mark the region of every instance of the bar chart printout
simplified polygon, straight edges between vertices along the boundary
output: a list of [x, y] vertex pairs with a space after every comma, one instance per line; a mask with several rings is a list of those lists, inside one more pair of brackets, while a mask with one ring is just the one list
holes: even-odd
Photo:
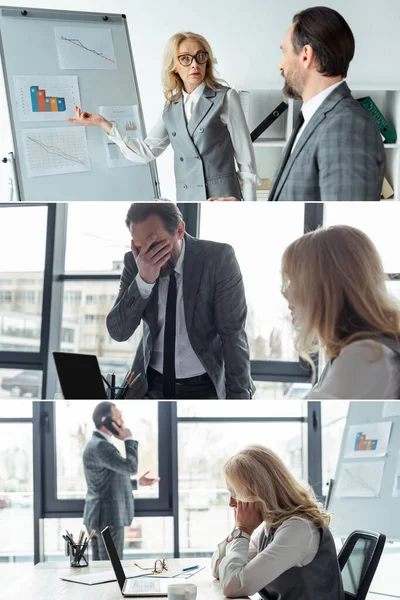
[[27, 172], [29, 177], [45, 176], [52, 175], [81, 172], [91, 170], [91, 166], [87, 143], [86, 132], [85, 128], [60, 127], [58, 128], [26, 129], [22, 133]]
[[387, 454], [392, 425], [391, 421], [355, 425], [349, 428], [346, 441], [345, 454], [344, 458], [353, 458], [351, 459], [382, 457]]
[[60, 121], [65, 122], [67, 118], [75, 116], [74, 106], [80, 106], [80, 98], [78, 80], [77, 76], [16, 76], [14, 79], [15, 85], [16, 101], [18, 109], [19, 120], [25, 122], [35, 122]]

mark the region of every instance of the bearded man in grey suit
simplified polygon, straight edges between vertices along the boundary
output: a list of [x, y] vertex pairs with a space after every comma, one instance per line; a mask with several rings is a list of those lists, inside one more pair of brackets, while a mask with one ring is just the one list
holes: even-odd
[[332, 9], [324, 7], [314, 7], [302, 11], [295, 16], [282, 44], [283, 57], [279, 68], [285, 80], [284, 93], [289, 97], [304, 101], [296, 124], [272, 183], [268, 200], [301, 201], [357, 201], [380, 200], [386, 165], [384, 148], [378, 127], [368, 113], [353, 97], [344, 79], [354, 54], [355, 44], [352, 31], [342, 16]]
[[[83, 463], [85, 476], [87, 484], [87, 492], [84, 509], [83, 521], [88, 531], [95, 529], [97, 534], [92, 538], [92, 560], [108, 560], [108, 556], [101, 537], [101, 530], [108, 526], [114, 541], [119, 557], [123, 558], [124, 534], [124, 527], [131, 524], [134, 514], [133, 490], [137, 489], [137, 480], [130, 477], [137, 473], [138, 459], [138, 443], [132, 436], [131, 430], [125, 427], [120, 411], [113, 402], [104, 401], [96, 406], [93, 413], [93, 420], [96, 428], [83, 453]], [[153, 485], [159, 478], [149, 478], [146, 473], [138, 479], [140, 486]], [[126, 457], [123, 457], [112, 441], [113, 436], [124, 441]]]
[[251, 398], [254, 388], [250, 375], [250, 358], [245, 326], [247, 308], [241, 272], [232, 247], [226, 244], [196, 239], [185, 233], [185, 225], [178, 207], [172, 203], [139, 203], [131, 204], [126, 220], [132, 238], [131, 251], [125, 255], [119, 293], [115, 303], [107, 318], [107, 326], [110, 336], [116, 341], [126, 341], [143, 322], [143, 338], [137, 349], [132, 370], [143, 375], [127, 396], [134, 398], [172, 399], [193, 398]]

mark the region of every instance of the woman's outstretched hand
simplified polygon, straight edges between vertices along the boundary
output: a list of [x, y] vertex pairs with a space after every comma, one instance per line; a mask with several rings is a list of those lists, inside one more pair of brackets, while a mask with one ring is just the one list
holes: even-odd
[[75, 110], [76, 118], [68, 118], [68, 121], [71, 122], [87, 126], [97, 126], [104, 129], [108, 134], [111, 132], [112, 127], [112, 123], [111, 123], [101, 115], [93, 113], [89, 113], [81, 110], [79, 107], [75, 106]]

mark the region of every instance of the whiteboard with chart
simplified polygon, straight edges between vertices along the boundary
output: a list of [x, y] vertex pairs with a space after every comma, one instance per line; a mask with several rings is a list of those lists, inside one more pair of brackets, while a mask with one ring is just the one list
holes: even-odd
[[145, 138], [145, 128], [125, 15], [0, 7], [0, 45], [14, 147], [9, 149], [14, 153], [18, 187], [20, 199], [31, 202], [89, 200], [150, 201], [160, 196], [155, 162], [139, 165], [127, 159], [101, 128], [87, 127], [68, 122], [68, 118], [75, 116], [75, 105], [87, 112], [100, 114], [116, 123], [123, 134], [141, 139]]
[[398, 517], [400, 513], [400, 401], [382, 402], [374, 401], [362, 402], [358, 401], [350, 403], [334, 480], [330, 495], [328, 510], [333, 512], [332, 527], [335, 534], [345, 537], [354, 529], [364, 529], [377, 531], [386, 535], [389, 541], [400, 541], [400, 521]]

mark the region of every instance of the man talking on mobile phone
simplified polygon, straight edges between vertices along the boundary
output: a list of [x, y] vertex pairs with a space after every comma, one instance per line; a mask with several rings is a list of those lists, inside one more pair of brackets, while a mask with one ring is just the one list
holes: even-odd
[[[147, 477], [148, 472], [137, 479], [130, 478], [137, 474], [138, 460], [138, 442], [133, 438], [131, 430], [125, 426], [121, 413], [114, 403], [105, 400], [96, 406], [93, 413], [93, 420], [95, 427], [92, 437], [87, 444], [83, 453], [83, 460], [84, 472], [87, 484], [87, 491], [84, 510], [83, 521], [89, 533], [92, 529], [96, 529], [96, 534], [92, 539], [92, 560], [108, 560], [108, 556], [101, 538], [101, 530], [108, 526], [114, 541], [119, 557], [123, 558], [124, 534], [124, 527], [131, 524], [134, 514], [134, 501], [132, 491], [137, 489], [138, 485], [143, 486], [151, 486], [160, 479]], [[122, 455], [113, 443], [113, 437], [124, 441], [126, 458]]]

